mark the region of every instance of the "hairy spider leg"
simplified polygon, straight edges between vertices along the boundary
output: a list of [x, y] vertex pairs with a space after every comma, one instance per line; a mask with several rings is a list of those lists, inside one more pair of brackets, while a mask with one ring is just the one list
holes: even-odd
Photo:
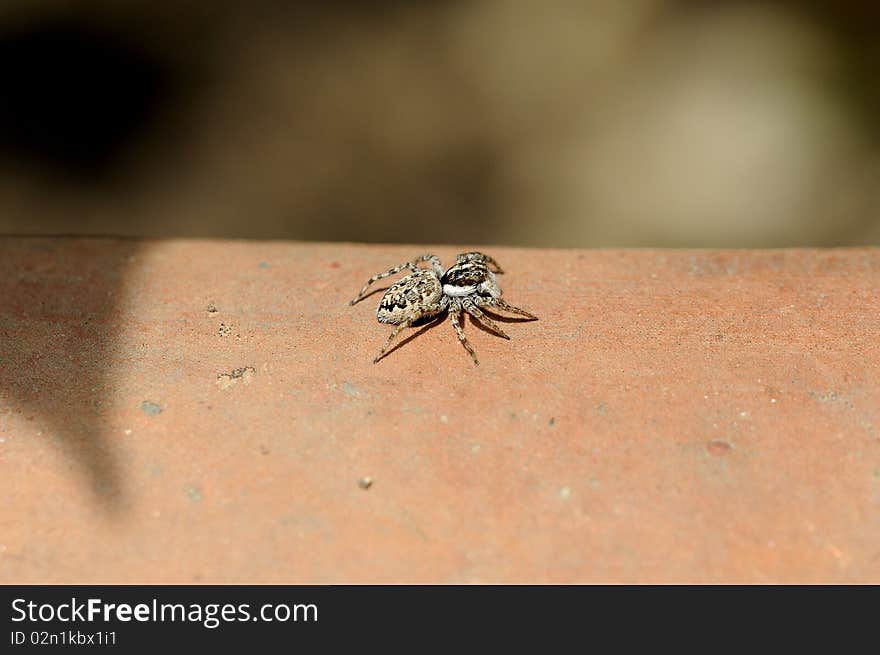
[[469, 343], [464, 333], [459, 320], [459, 314], [461, 311], [461, 305], [459, 302], [455, 302], [451, 304], [450, 303], [449, 312], [450, 319], [460, 341], [464, 347], [471, 356], [476, 366], [479, 363], [472, 347]]
[[498, 269], [492, 272], [497, 273], [503, 274], [504, 272], [496, 260], [490, 256], [483, 254], [484, 261], [488, 264], [492, 264]]
[[466, 312], [483, 325], [502, 337], [509, 340], [510, 338], [498, 325], [487, 316], [475, 305], [473, 300], [469, 297], [465, 297], [460, 303]]
[[468, 253], [463, 253], [457, 256], [456, 263], [459, 264], [477, 261], [486, 264], [493, 264], [497, 270], [491, 272], [496, 273], [504, 273], [497, 261], [490, 256], [480, 252], [470, 252]]
[[360, 292], [354, 299], [349, 302], [349, 305], [354, 305], [364, 297], [370, 285], [377, 281], [396, 274], [405, 269], [415, 272], [419, 270], [418, 263], [425, 261], [429, 261], [437, 274], [442, 276], [442, 269], [440, 261], [435, 255], [429, 254], [425, 254], [411, 261], [401, 264], [382, 273], [375, 275], [369, 279]]
[[534, 320], [538, 320], [538, 317], [525, 310], [512, 305], [500, 298], [491, 299], [487, 304], [487, 306], [491, 306], [498, 307], [507, 311], [521, 315]]

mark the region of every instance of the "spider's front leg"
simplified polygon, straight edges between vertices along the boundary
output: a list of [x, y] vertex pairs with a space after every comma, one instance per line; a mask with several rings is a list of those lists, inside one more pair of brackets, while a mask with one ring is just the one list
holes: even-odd
[[403, 263], [384, 272], [371, 277], [356, 297], [349, 302], [349, 305], [354, 305], [365, 297], [367, 291], [371, 284], [377, 281], [396, 274], [405, 269], [415, 272], [419, 270], [418, 263], [426, 261], [430, 262], [434, 270], [440, 277], [443, 273], [441, 264], [438, 258], [432, 254], [425, 254], [411, 261]]
[[500, 266], [495, 259], [490, 256], [483, 254], [483, 258], [486, 263], [494, 265], [496, 270], [493, 271], [494, 273], [499, 274], [503, 274], [504, 272]]
[[479, 364], [474, 350], [468, 341], [459, 320], [459, 315], [462, 309], [461, 303], [457, 300], [449, 305], [449, 313], [450, 319], [460, 341], [465, 349], [471, 356], [475, 365]]
[[477, 261], [482, 262], [488, 265], [490, 264], [494, 266], [495, 270], [491, 272], [498, 274], [504, 272], [496, 260], [490, 256], [480, 252], [471, 252], [458, 255], [456, 262], [460, 264], [468, 262]]

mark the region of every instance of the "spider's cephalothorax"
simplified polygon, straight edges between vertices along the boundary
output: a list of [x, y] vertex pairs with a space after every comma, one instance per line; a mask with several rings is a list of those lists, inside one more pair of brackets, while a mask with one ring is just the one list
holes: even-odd
[[[388, 288], [379, 304], [377, 315], [379, 322], [396, 325], [374, 362], [380, 360], [397, 334], [417, 321], [447, 313], [462, 344], [477, 364], [475, 352], [465, 337], [459, 319], [460, 313], [465, 310], [475, 320], [505, 339], [510, 339], [500, 327], [481, 311], [480, 307], [494, 307], [532, 319], [538, 318], [524, 310], [506, 303], [501, 297], [502, 293], [495, 275], [503, 272], [495, 260], [479, 252], [458, 254], [455, 264], [444, 272], [439, 259], [435, 255], [426, 254], [372, 277], [349, 304], [353, 305], [364, 298], [370, 285], [378, 280], [394, 275], [406, 269], [412, 272]], [[432, 268], [422, 268], [417, 265], [423, 262], [429, 262]]]

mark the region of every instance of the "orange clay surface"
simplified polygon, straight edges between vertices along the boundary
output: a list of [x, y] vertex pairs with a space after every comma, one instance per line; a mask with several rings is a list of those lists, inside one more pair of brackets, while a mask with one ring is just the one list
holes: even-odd
[[260, 242], [4, 238], [0, 251], [0, 583], [71, 583], [880, 582], [880, 250], [812, 251], [558, 251], [485, 248], [508, 272], [499, 278], [507, 300], [539, 315], [539, 322], [503, 322], [511, 341], [498, 338], [464, 321], [481, 363], [475, 368], [448, 321], [425, 329], [377, 364], [371, 362], [391, 329], [374, 320], [380, 293], [353, 307], [347, 305], [369, 276], [430, 249], [448, 265], [456, 253], [469, 248]]

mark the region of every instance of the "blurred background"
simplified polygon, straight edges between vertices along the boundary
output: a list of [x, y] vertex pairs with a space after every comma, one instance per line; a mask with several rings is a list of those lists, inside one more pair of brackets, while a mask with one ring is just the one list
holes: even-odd
[[880, 238], [880, 3], [852, 1], [753, 2], [669, 0], [459, 0], [296, 3], [275, 1], [3, 0], [0, 12], [0, 232], [8, 234], [97, 234], [523, 245], [556, 247], [629, 246], [755, 247], [877, 244]]

